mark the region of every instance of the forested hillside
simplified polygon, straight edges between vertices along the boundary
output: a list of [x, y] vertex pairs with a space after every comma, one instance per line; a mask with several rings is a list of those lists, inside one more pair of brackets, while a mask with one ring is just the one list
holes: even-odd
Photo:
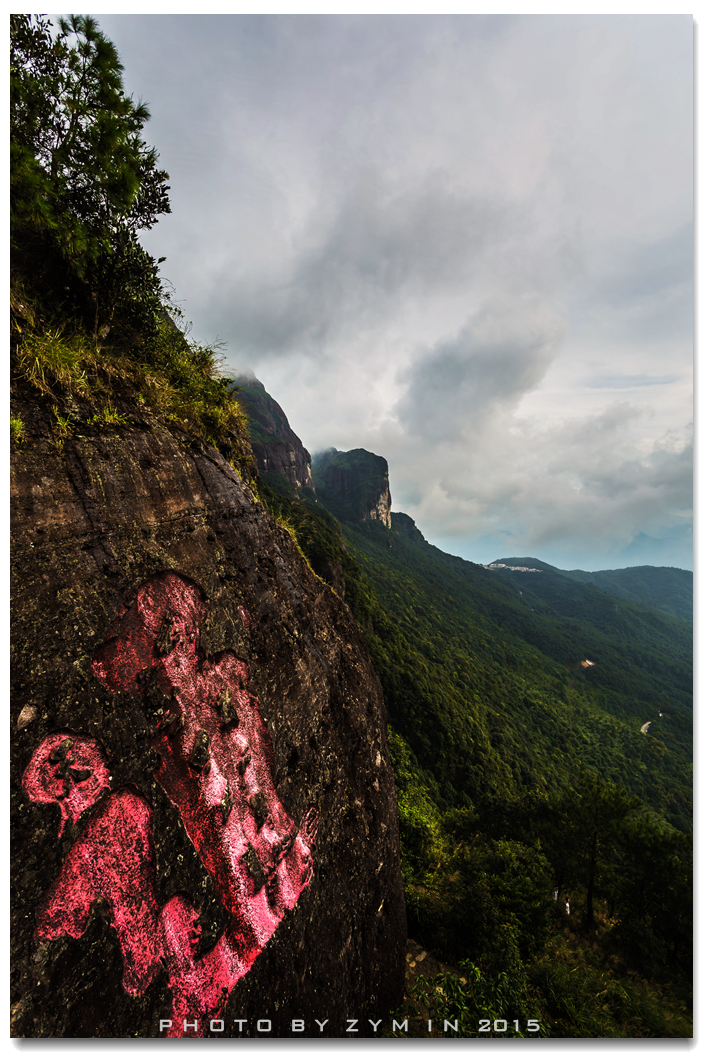
[[[408, 518], [394, 513], [391, 533], [371, 524], [344, 527], [381, 603], [412, 651], [414, 688], [430, 687], [430, 693], [409, 695], [398, 689], [392, 692], [391, 709], [403, 731], [412, 731], [419, 710], [430, 712], [431, 725], [409, 740], [423, 764], [437, 774], [443, 800], [480, 799], [489, 790], [548, 789], [569, 779], [577, 765], [595, 769], [603, 779], [620, 783], [633, 795], [639, 795], [677, 827], [690, 831], [692, 730], [691, 625], [636, 604], [627, 604], [590, 585], [580, 585], [546, 569], [537, 574], [487, 569], [445, 554], [424, 542]], [[471, 763], [480, 736], [499, 758], [487, 772]], [[388, 668], [384, 638], [368, 629], [382, 671]], [[653, 720], [647, 739], [642, 739], [641, 725]]]
[[693, 621], [693, 571], [669, 567], [640, 566], [613, 570], [588, 571], [574, 570], [561, 572], [568, 577], [581, 582], [591, 582], [615, 596], [641, 603], [689, 621]]
[[692, 689], [691, 623], [614, 597], [595, 586], [579, 584], [534, 559], [540, 573], [491, 570], [448, 555], [428, 544], [410, 517], [394, 512], [390, 531], [378, 521], [339, 523], [311, 497], [302, 503], [270, 493], [268, 503], [288, 522], [314, 569], [343, 571], [343, 590], [368, 641], [388, 706], [400, 811], [409, 931], [428, 948], [464, 971], [426, 989], [425, 1001], [439, 1013], [506, 1014], [522, 1027], [539, 1012], [543, 1034], [561, 1037], [679, 1037], [691, 1033], [685, 1008], [690, 996], [691, 938]]
[[[486, 569], [429, 546], [409, 516], [391, 513], [387, 462], [363, 450], [325, 454], [317, 496], [308, 481], [307, 452], [266, 392], [266, 416], [251, 424], [218, 360], [218, 350], [189, 341], [138, 234], [169, 210], [167, 175], [141, 136], [149, 112], [124, 94], [118, 54], [90, 17], [61, 21], [55, 33], [41, 16], [11, 17], [11, 438], [13, 470], [12, 927], [13, 1035], [20, 1037], [156, 1037], [160, 1014], [195, 996], [202, 1017], [260, 1015], [272, 998], [287, 1020], [353, 1012], [387, 1015], [402, 997], [405, 900], [412, 937], [455, 970], [419, 987], [396, 1014], [456, 1020], [464, 1033], [514, 1037], [690, 1037], [692, 904], [692, 624], [682, 619], [687, 591], [669, 607], [653, 587], [650, 606], [641, 580], [580, 578], [531, 560], [539, 573]], [[115, 809], [127, 800], [136, 810], [143, 858], [127, 882], [130, 909], [148, 909], [151, 928], [126, 943], [114, 928], [125, 857], [139, 858]], [[70, 865], [90, 839], [90, 865], [106, 856], [92, 825], [109, 817], [112, 867], [76, 898]], [[240, 968], [242, 897], [267, 909], [268, 935]], [[138, 657], [138, 671], [107, 684], [104, 658], [119, 657], [119, 636]], [[240, 820], [252, 838], [235, 861], [222, 833]], [[174, 798], [157, 784], [165, 760], [179, 773]], [[295, 847], [300, 890], [278, 887]], [[250, 439], [266, 458], [285, 448], [286, 460], [257, 470]], [[70, 904], [42, 921], [50, 886]], [[230, 690], [210, 683], [226, 664], [238, 675]], [[167, 919], [188, 894], [180, 931]], [[139, 975], [128, 962], [141, 945], [147, 957]], [[272, 806], [281, 828], [262, 827]], [[208, 789], [211, 761], [222, 790]], [[217, 951], [221, 981], [210, 997]], [[189, 695], [198, 677], [209, 695]]]

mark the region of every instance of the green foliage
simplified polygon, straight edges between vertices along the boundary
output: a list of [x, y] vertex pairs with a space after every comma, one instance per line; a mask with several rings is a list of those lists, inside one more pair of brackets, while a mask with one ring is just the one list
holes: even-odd
[[314, 572], [323, 580], [334, 586], [341, 581], [344, 587], [345, 599], [349, 602], [350, 596], [361, 603], [364, 597], [372, 598], [372, 591], [361, 575], [357, 564], [344, 545], [338, 521], [310, 498], [297, 499], [291, 495], [288, 480], [283, 480], [280, 491], [273, 490], [271, 484], [277, 485], [282, 477], [263, 474], [259, 482], [259, 496], [269, 511], [292, 535]]
[[29, 385], [53, 403], [53, 433], [62, 442], [79, 422], [89, 427], [129, 425], [135, 404], [192, 437], [218, 446], [249, 479], [254, 473], [245, 417], [220, 368], [217, 349], [190, 342], [167, 314], [156, 263], [138, 243], [137, 232], [152, 227], [159, 215], [169, 211], [165, 173], [157, 168], [157, 155], [140, 137], [149, 112], [124, 94], [117, 51], [88, 16], [60, 20], [58, 34], [52, 35], [51, 24], [39, 16], [11, 15], [11, 211], [12, 267], [11, 286], [13, 382]]
[[[523, 574], [518, 583], [501, 574], [440, 553], [416, 534], [390, 532], [371, 522], [360, 525], [345, 524], [344, 534], [388, 621], [375, 621], [366, 633], [394, 726], [405, 736], [422, 766], [433, 775], [441, 792], [439, 806], [475, 804], [537, 790], [546, 794], [564, 787], [584, 768], [621, 785], [680, 828], [691, 828], [691, 626], [661, 613], [611, 598], [598, 588], [557, 579], [581, 597], [538, 599], [547, 586], [540, 575]], [[655, 738], [641, 735], [640, 726], [656, 713]], [[580, 619], [568, 615], [573, 606], [590, 612]], [[587, 672], [578, 664], [585, 658], [598, 660]]]
[[[441, 824], [442, 818], [426, 787], [414, 782], [399, 792], [398, 804], [401, 839], [406, 856], [405, 861], [406, 873], [409, 865], [414, 865], [417, 871], [422, 868], [422, 879], [433, 876], [433, 871], [445, 857]], [[411, 879], [414, 874], [409, 874]]]
[[238, 467], [248, 481], [255, 474], [246, 432], [246, 419], [227, 378], [221, 375], [217, 348], [191, 343], [162, 310], [153, 337], [127, 353], [108, 344], [98, 348], [92, 337], [80, 331], [25, 329], [12, 352], [13, 380], [28, 385], [52, 401], [55, 435], [65, 439], [79, 422], [91, 427], [131, 425], [136, 408], [148, 412], [195, 438], [215, 446]]
[[648, 816], [639, 816], [621, 833], [613, 861], [613, 868], [607, 894], [613, 925], [610, 942], [613, 951], [622, 953], [630, 966], [664, 978], [676, 967], [688, 973], [692, 966], [693, 853], [691, 837], [672, 830], [664, 830]]
[[[528, 1018], [540, 1022], [540, 1035], [563, 1037], [678, 1037], [691, 1033], [686, 1007], [691, 965], [691, 840], [675, 826], [691, 827], [691, 626], [637, 604], [617, 601], [597, 587], [571, 582], [558, 572], [514, 577], [447, 556], [428, 544], [408, 517], [394, 515], [392, 532], [377, 523], [341, 523], [311, 498], [301, 501], [270, 488], [262, 486], [268, 508], [288, 521], [315, 571], [328, 580], [334, 567], [343, 570], [345, 597], [367, 638], [391, 719], [389, 745], [397, 785], [403, 873], [410, 934], [440, 959], [457, 964], [464, 973], [418, 982], [409, 1014], [460, 1023], [460, 1037], [488, 1018], [492, 1037], [525, 1035]], [[664, 708], [667, 741], [645, 738], [638, 728], [654, 708]], [[596, 657], [597, 666], [584, 671], [580, 660]], [[495, 1029], [494, 1020], [508, 1020], [505, 1031]]]
[[[549, 866], [536, 849], [524, 845], [505, 849], [478, 836], [476, 843], [455, 855], [447, 843], [443, 848], [437, 841], [435, 858], [423, 875], [416, 874], [423, 882], [409, 884], [406, 895], [410, 933], [445, 960], [455, 961], [467, 956], [488, 967], [501, 964], [496, 955], [509, 936], [518, 951], [526, 956], [539, 951], [547, 933], [547, 900], [549, 881]], [[523, 880], [515, 876], [515, 862], [525, 864], [528, 873]]]
[[691, 571], [668, 567], [639, 566], [622, 569], [591, 572], [576, 570], [561, 572], [567, 577], [579, 582], [591, 582], [612, 595], [661, 610], [668, 614], [689, 621], [693, 621], [693, 575]]
[[13, 279], [33, 291], [33, 299], [49, 317], [60, 308], [90, 330], [98, 343], [114, 328], [123, 341], [153, 333], [162, 297], [156, 262], [138, 245], [137, 232], [151, 227], [162, 213], [169, 212], [167, 174], [157, 168], [157, 153], [143, 142], [140, 132], [149, 116], [147, 109], [125, 95], [122, 84], [122, 67], [113, 44], [99, 30], [94, 18], [79, 16], [59, 20], [59, 32], [52, 37], [51, 24], [40, 16], [10, 15], [11, 76], [11, 226]]
[[[559, 576], [528, 588], [500, 574], [445, 555], [427, 544], [409, 519], [395, 516], [391, 533], [378, 524], [339, 524], [313, 503], [277, 496], [272, 506], [288, 513], [319, 569], [336, 562], [343, 565], [347, 600], [367, 638], [390, 713], [389, 743], [396, 780], [409, 933], [441, 959], [457, 963], [470, 974], [422, 985], [415, 1002], [453, 1021], [458, 1012], [510, 1020], [538, 1019], [544, 1034], [567, 1037], [678, 1036], [689, 1026], [684, 1006], [691, 961], [691, 841], [671, 825], [690, 827], [691, 785], [690, 626], [631, 603], [617, 602], [594, 586], [576, 586]], [[652, 704], [666, 706], [667, 742], [653, 741], [639, 733], [640, 718], [652, 713]], [[587, 938], [587, 993], [577, 978]], [[578, 662], [595, 655], [599, 664], [586, 673]], [[655, 974], [666, 989], [638, 977]]]
[[563, 1038], [687, 1038], [693, 1035], [692, 1021], [684, 1001], [669, 989], [664, 989], [634, 973], [619, 971], [603, 959], [602, 951], [597, 947], [584, 945], [569, 934], [556, 938], [529, 969], [530, 980], [543, 999], [543, 1010], [549, 1013], [552, 1036]]
[[552, 799], [550, 828], [543, 837], [555, 872], [555, 882], [559, 890], [579, 883], [586, 893], [586, 930], [590, 931], [594, 925], [594, 898], [596, 894], [612, 893], [618, 887], [616, 854], [639, 806], [638, 800], [629, 799], [623, 789], [603, 783], [595, 773], [583, 771], [573, 786], [569, 786]]
[[23, 420], [19, 417], [13, 416], [11, 415], [10, 420], [11, 440], [13, 444], [19, 445], [25, 440], [24, 431], [25, 429]]
[[49, 330], [42, 334], [27, 332], [17, 350], [17, 368], [20, 374], [40, 392], [53, 396], [57, 387], [79, 393], [86, 393], [89, 389], [87, 371], [96, 365], [94, 347], [85, 336], [78, 334], [66, 336], [57, 330]]
[[120, 412], [116, 409], [108, 402], [103, 409], [93, 415], [88, 421], [92, 425], [123, 426], [127, 426], [131, 423], [129, 415]]
[[508, 949], [504, 967], [487, 975], [476, 965], [469, 961], [460, 962], [461, 975], [446, 972], [429, 979], [418, 976], [414, 998], [422, 1007], [437, 1028], [448, 1028], [442, 1033], [445, 1038], [467, 1037], [467, 1030], [471, 1036], [493, 1038], [542, 1038], [550, 1036], [548, 1022], [536, 1015], [540, 1010], [540, 1005], [529, 985], [522, 962]]
[[52, 425], [55, 436], [64, 441], [72, 432], [73, 426], [72, 417], [69, 415], [63, 415], [55, 405], [53, 408], [54, 421]]
[[246, 429], [246, 418], [231, 388], [231, 380], [221, 374], [218, 346], [205, 346], [189, 342], [184, 334], [173, 323], [168, 315], [161, 312], [154, 339], [142, 346], [142, 360], [134, 377], [143, 401], [170, 422], [220, 448], [224, 454], [246, 462], [247, 457], [240, 440]]

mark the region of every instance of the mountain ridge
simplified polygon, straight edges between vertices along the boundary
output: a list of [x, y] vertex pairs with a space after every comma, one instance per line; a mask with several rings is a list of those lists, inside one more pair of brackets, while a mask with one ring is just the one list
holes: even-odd
[[[11, 1034], [16, 1037], [477, 1037], [690, 1037], [692, 904], [690, 623], [546, 570], [537, 575], [472, 564], [434, 548], [406, 515], [392, 517], [387, 461], [363, 449], [330, 456], [321, 491], [305, 474], [311, 460], [279, 404], [249, 375], [240, 389], [222, 374], [216, 346], [199, 346], [173, 324], [178, 314], [137, 234], [170, 210], [166, 173], [138, 134], [149, 114], [123, 93], [119, 56], [92, 18], [73, 15], [55, 34], [42, 16], [11, 15], [12, 92], [11, 451]], [[406, 966], [441, 971], [440, 978], [403, 975]], [[72, 148], [51, 134], [63, 123]]]
[[266, 390], [263, 383], [252, 374], [240, 374], [235, 376], [232, 389], [248, 414], [251, 443], [262, 478], [272, 487], [284, 492], [289, 491], [300, 497], [302, 489], [315, 490], [311, 469], [311, 457], [298, 436], [291, 428], [285, 413], [279, 404]]

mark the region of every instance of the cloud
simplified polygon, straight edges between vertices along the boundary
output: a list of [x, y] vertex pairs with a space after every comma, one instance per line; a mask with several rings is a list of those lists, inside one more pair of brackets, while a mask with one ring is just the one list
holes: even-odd
[[433, 298], [455, 296], [474, 280], [480, 265], [511, 228], [510, 210], [485, 198], [460, 196], [447, 176], [436, 171], [416, 181], [392, 181], [371, 167], [357, 171], [341, 190], [332, 182], [324, 202], [310, 214], [303, 231], [272, 261], [250, 263], [251, 274], [246, 280], [237, 272], [230, 281], [213, 289], [208, 304], [208, 315], [230, 329], [253, 356], [287, 355], [291, 350], [303, 351], [314, 357], [334, 356], [334, 343], [351, 337], [357, 339], [392, 322], [411, 300], [426, 304]]
[[145, 236], [145, 244], [164, 264], [197, 338], [227, 342], [229, 365], [251, 364], [309, 449], [367, 447], [389, 459], [393, 501], [416, 517], [425, 535], [466, 555], [496, 538], [512, 542], [508, 552], [580, 548], [575, 567], [646, 536], [674, 540], [690, 506], [690, 453], [681, 429], [691, 419], [692, 304], [692, 20], [682, 15], [394, 16], [129, 16], [100, 16], [124, 63], [128, 90], [148, 100], [153, 117], [146, 130], [171, 175], [173, 213]]
[[494, 296], [477, 311], [456, 336], [440, 342], [415, 360], [401, 377], [408, 386], [396, 409], [398, 419], [407, 432], [433, 442], [469, 439], [482, 427], [496, 406], [514, 407], [525, 392], [531, 390], [539, 383], [556, 353], [564, 328], [537, 296], [509, 298]]
[[587, 385], [596, 389], [629, 389], [650, 386], [664, 385], [669, 383], [676, 382], [678, 377], [673, 375], [663, 376], [653, 376], [642, 374], [638, 375], [606, 375], [589, 381]]
[[[656, 538], [669, 537], [679, 564], [690, 561], [690, 541], [679, 537], [692, 524], [692, 450], [690, 425], [678, 432], [670, 432], [644, 447], [633, 444], [630, 424], [642, 417], [642, 411], [624, 403], [610, 407], [600, 416], [566, 419], [557, 425], [513, 421], [499, 415], [482, 430], [481, 460], [466, 461], [463, 446], [443, 447], [440, 467], [433, 463], [433, 451], [417, 448], [412, 454], [417, 476], [427, 475], [429, 484], [412, 498], [410, 513], [429, 536], [450, 550], [474, 559], [496, 558], [497, 554], [532, 555], [551, 561], [583, 562], [583, 555], [610, 557], [609, 561], [643, 534]], [[395, 507], [402, 508], [403, 497], [395, 485], [391, 463], [391, 484]]]

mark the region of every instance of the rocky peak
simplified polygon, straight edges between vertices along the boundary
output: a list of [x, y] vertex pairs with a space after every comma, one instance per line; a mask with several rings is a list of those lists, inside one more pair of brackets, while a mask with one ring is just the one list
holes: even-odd
[[292, 493], [298, 496], [303, 488], [314, 490], [310, 454], [290, 426], [285, 413], [281, 407], [267, 392], [263, 384], [253, 373], [239, 373], [235, 380], [237, 397], [250, 418], [249, 428], [252, 446], [260, 474], [277, 492]]
[[417, 545], [427, 545], [426, 539], [411, 517], [404, 513], [394, 512], [392, 517], [393, 519], [393, 530], [406, 539]]
[[355, 449], [345, 453], [332, 448], [315, 455], [313, 461], [313, 473], [319, 498], [331, 512], [343, 521], [362, 522], [370, 519], [379, 521], [390, 530], [391, 524], [391, 498], [389, 486], [388, 467], [386, 459], [363, 449]]

